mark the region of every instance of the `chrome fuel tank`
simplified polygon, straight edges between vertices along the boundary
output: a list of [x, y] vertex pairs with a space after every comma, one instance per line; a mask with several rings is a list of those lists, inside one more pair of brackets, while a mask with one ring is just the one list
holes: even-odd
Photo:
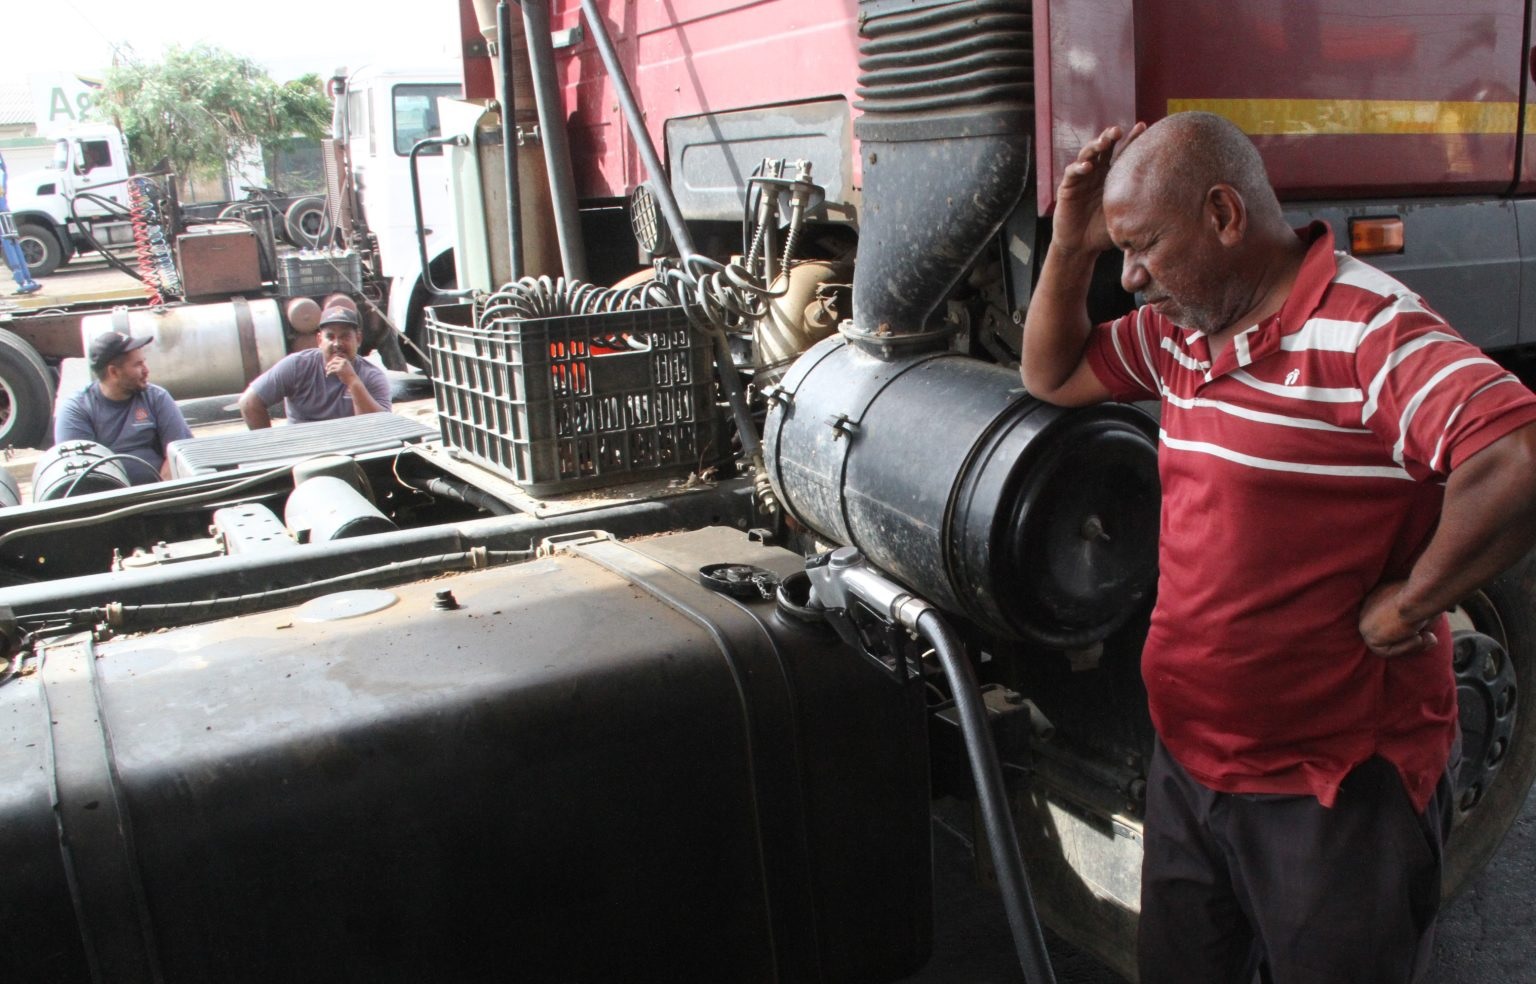
[[26, 938], [0, 950], [0, 980], [239, 981], [750, 980], [888, 979], [908, 973], [927, 957], [931, 903], [927, 770], [920, 683], [896, 678], [819, 628], [785, 619], [769, 601], [740, 601], [700, 586], [698, 568], [726, 561], [792, 573], [800, 558], [750, 542], [735, 530], [713, 529], [625, 544], [595, 538], [527, 563], [313, 600], [304, 606], [97, 643], [78, 635], [49, 644], [32, 671], [0, 685], [0, 863], [0, 918], [28, 924]]

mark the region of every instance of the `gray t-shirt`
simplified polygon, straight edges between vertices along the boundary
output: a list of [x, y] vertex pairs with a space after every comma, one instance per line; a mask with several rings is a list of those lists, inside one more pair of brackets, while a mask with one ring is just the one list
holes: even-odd
[[[296, 352], [285, 357], [251, 383], [251, 389], [268, 408], [282, 400], [288, 422], [293, 423], [349, 417], [355, 414], [353, 400], [345, 384], [338, 377], [325, 375], [326, 354], [318, 348]], [[357, 356], [353, 361], [354, 370], [376, 402], [387, 412], [392, 406], [388, 376], [373, 363]]]
[[94, 381], [65, 401], [55, 422], [54, 441], [89, 440], [104, 445], [119, 454], [129, 455], [142, 460], [123, 462], [130, 480], [135, 485], [159, 481], [167, 444], [192, 437], [191, 432], [176, 402], [164, 388], [154, 384], [124, 401], [112, 400], [102, 393], [98, 382]]

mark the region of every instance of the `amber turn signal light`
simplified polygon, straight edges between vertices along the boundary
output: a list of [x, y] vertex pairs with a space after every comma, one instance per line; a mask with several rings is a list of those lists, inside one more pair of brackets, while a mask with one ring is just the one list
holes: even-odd
[[1353, 218], [1349, 223], [1351, 254], [1358, 255], [1398, 254], [1403, 252], [1405, 239], [1402, 219], [1398, 217], [1381, 218]]

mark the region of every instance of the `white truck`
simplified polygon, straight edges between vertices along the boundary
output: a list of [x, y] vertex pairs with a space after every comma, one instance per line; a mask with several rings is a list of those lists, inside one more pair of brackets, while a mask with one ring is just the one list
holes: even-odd
[[[363, 217], [378, 241], [378, 268], [389, 281], [387, 310], [389, 321], [418, 343], [424, 308], [430, 301], [416, 236], [417, 225], [411, 191], [410, 151], [420, 140], [441, 136], [438, 103], [439, 98], [459, 99], [464, 95], [459, 64], [394, 69], [367, 65], [351, 72], [339, 71], [332, 84], [336, 102], [333, 136], [345, 145]], [[453, 283], [455, 272], [451, 230], [447, 167], [441, 147], [426, 147], [417, 155], [426, 255], [432, 281], [440, 286]]]
[[[30, 271], [36, 276], [48, 276], [77, 255], [94, 255], [98, 246], [114, 250], [133, 246], [134, 233], [124, 213], [128, 206], [128, 178], [135, 172], [123, 133], [108, 123], [79, 123], [68, 128], [56, 139], [52, 161], [44, 168], [12, 177], [9, 200]], [[202, 217], [246, 217], [250, 209], [271, 209], [275, 215], [275, 231], [291, 244], [302, 246], [324, 227], [324, 199], [306, 196], [287, 197], [267, 191], [260, 153], [253, 148], [227, 163], [224, 178], [229, 187], [250, 189], [247, 200], [203, 202], [190, 207]]]
[[[392, 326], [419, 336], [423, 310], [429, 299], [417, 242], [410, 176], [410, 152], [420, 139], [439, 135], [437, 99], [463, 94], [456, 66], [423, 69], [366, 69], [337, 72], [335, 138], [322, 152], [333, 188], [323, 197], [283, 198], [255, 186], [258, 180], [231, 173], [232, 183], [252, 186], [250, 201], [181, 205], [166, 235], [164, 264], [193, 265], [192, 281], [169, 291], [171, 305], [132, 305], [125, 315], [133, 330], [157, 334], [156, 377], [179, 399], [212, 395], [209, 386], [238, 391], [250, 377], [297, 345], [307, 344], [303, 328], [290, 323], [285, 301], [342, 291], [368, 301], [366, 336], [390, 368], [404, 369]], [[12, 178], [10, 201], [32, 274], [45, 277], [76, 254], [95, 252], [92, 240], [109, 249], [135, 246], [134, 224], [125, 217], [131, 168], [122, 134], [109, 124], [80, 124], [58, 138], [53, 163], [46, 169]], [[82, 355], [88, 335], [103, 330], [109, 302], [82, 301], [0, 315], [0, 445], [44, 446], [48, 439], [60, 361]], [[438, 147], [417, 154], [429, 266], [438, 285], [454, 283], [445, 162]], [[259, 250], [244, 251], [241, 227], [266, 230]], [[197, 234], [183, 241], [184, 224], [200, 224]], [[248, 307], [252, 315], [242, 323], [236, 314]]]
[[[463, 95], [458, 65], [417, 68], [364, 67], [350, 74], [339, 73], [335, 86], [337, 105], [335, 137], [346, 142], [366, 220], [379, 239], [381, 265], [404, 290], [391, 291], [390, 319], [398, 324], [419, 317], [425, 294], [421, 284], [409, 174], [409, 152], [418, 139], [438, 135], [437, 99]], [[48, 276], [76, 255], [94, 252], [92, 238], [107, 248], [132, 245], [133, 230], [115, 214], [127, 204], [126, 180], [133, 171], [123, 133], [109, 123], [81, 123], [70, 126], [55, 142], [53, 159], [45, 169], [12, 175], [9, 199], [30, 271], [36, 276]], [[419, 157], [424, 214], [427, 218], [429, 259], [443, 276], [452, 278], [452, 261], [447, 230], [437, 228], [447, 211], [446, 173], [439, 148], [428, 148]], [[303, 215], [281, 223], [277, 231], [298, 246], [306, 245], [300, 230], [315, 228], [321, 204], [314, 199], [272, 199], [285, 221], [296, 204]], [[260, 185], [259, 163], [231, 162], [230, 184], [236, 188]]]
[[131, 173], [127, 149], [122, 133], [114, 125], [100, 124], [77, 124], [56, 140], [53, 160], [45, 169], [12, 176], [8, 196], [25, 258], [33, 276], [48, 276], [77, 253], [91, 249], [84, 230], [105, 246], [125, 246], [133, 243], [130, 224], [109, 217], [118, 210], [104, 203], [103, 199], [123, 208], [127, 206], [127, 179]]

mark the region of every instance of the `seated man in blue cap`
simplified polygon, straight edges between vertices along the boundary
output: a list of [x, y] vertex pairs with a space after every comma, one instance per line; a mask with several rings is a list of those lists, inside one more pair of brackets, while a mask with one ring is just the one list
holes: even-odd
[[239, 399], [240, 412], [250, 430], [271, 427], [270, 407], [281, 401], [290, 424], [388, 411], [392, 408], [389, 380], [381, 368], [357, 355], [362, 335], [358, 312], [333, 304], [322, 311], [317, 347], [289, 354], [252, 382]]
[[85, 440], [96, 442], [125, 457], [124, 466], [132, 484], [146, 484], [169, 477], [170, 464], [165, 450], [171, 442], [193, 437], [177, 403], [164, 388], [149, 382], [149, 369], [143, 348], [153, 340], [149, 337], [135, 337], [115, 330], [98, 335], [89, 346], [88, 358], [95, 380], [65, 401], [55, 421], [54, 442]]

